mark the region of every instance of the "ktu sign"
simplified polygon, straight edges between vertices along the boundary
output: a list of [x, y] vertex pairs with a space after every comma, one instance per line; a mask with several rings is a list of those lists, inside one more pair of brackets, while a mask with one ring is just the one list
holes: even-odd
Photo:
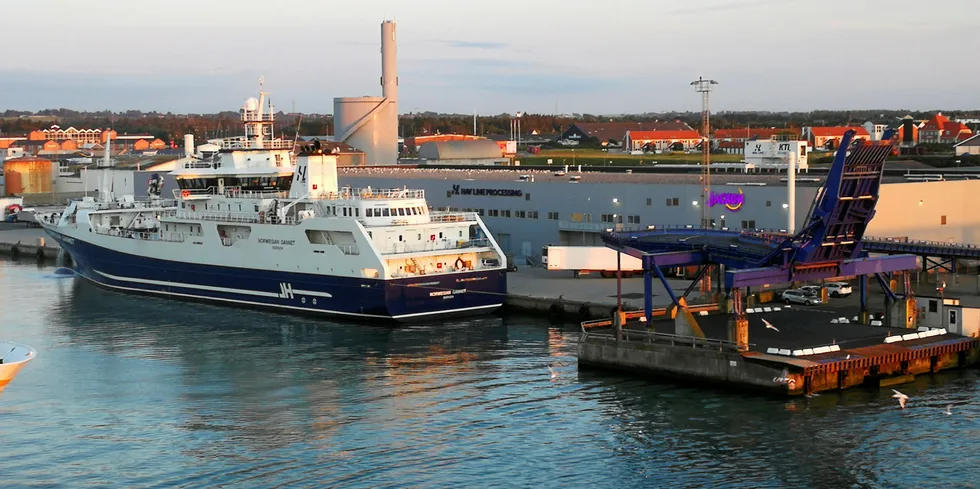
[[736, 212], [744, 205], [745, 196], [740, 188], [737, 193], [727, 193], [711, 192], [708, 201], [708, 206], [713, 207], [717, 205], [724, 205], [725, 208], [732, 212]]

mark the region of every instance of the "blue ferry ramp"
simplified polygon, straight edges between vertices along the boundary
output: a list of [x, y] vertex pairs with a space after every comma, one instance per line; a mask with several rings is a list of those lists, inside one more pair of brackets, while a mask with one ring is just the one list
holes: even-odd
[[868, 225], [874, 216], [885, 160], [892, 150], [893, 142], [889, 133], [882, 141], [854, 141], [854, 131], [848, 131], [842, 140], [825, 183], [819, 190], [803, 227], [796, 234], [690, 228], [658, 229], [606, 233], [601, 237], [607, 246], [644, 260], [644, 270], [660, 274], [659, 267], [720, 264], [726, 266], [725, 283], [726, 289], [768, 284], [890, 272], [915, 268], [915, 257], [911, 255], [868, 257], [862, 241]]

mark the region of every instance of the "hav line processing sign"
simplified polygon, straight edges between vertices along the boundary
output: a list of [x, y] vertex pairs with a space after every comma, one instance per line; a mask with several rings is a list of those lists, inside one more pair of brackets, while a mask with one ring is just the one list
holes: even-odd
[[743, 206], [745, 197], [741, 189], [738, 189], [738, 193], [727, 193], [711, 192], [710, 194], [708, 203], [709, 207], [713, 207], [717, 205], [724, 205], [724, 207], [730, 211], [736, 212]]

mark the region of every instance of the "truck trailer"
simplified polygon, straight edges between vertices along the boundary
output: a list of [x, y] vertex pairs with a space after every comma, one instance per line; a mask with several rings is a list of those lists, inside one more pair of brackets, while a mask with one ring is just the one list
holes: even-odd
[[[597, 273], [606, 278], [615, 278], [617, 269], [617, 250], [602, 246], [547, 246], [546, 259], [547, 270], [571, 270], [576, 278], [583, 274]], [[624, 278], [631, 277], [635, 274], [642, 274], [643, 270], [641, 260], [626, 254], [621, 254], [620, 268]]]

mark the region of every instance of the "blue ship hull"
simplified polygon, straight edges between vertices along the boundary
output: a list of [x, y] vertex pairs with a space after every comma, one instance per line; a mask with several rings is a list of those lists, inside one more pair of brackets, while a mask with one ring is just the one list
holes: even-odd
[[346, 277], [208, 265], [165, 260], [119, 252], [74, 238], [66, 237], [47, 227], [48, 232], [72, 258], [76, 273], [95, 284], [119, 291], [150, 294], [179, 299], [198, 300], [296, 313], [318, 314], [357, 318], [411, 321], [441, 316], [489, 313], [501, 306], [506, 294], [506, 274], [505, 270], [479, 271], [447, 275], [429, 275], [387, 280]]

